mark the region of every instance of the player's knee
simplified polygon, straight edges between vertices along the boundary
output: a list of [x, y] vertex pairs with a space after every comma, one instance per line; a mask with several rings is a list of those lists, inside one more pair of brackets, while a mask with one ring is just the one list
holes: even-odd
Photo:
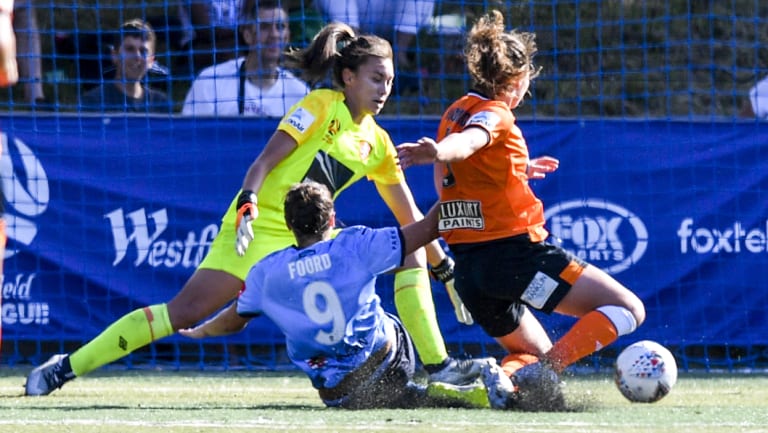
[[[597, 308], [597, 311], [601, 313], [609, 319], [613, 324], [619, 337], [634, 332], [641, 323], [644, 318], [644, 310], [642, 307], [642, 303], [639, 303], [641, 312], [631, 310], [623, 306], [615, 305], [605, 305]], [[638, 320], [638, 315], [640, 315], [641, 320]]]
[[206, 302], [195, 301], [186, 303], [181, 303], [175, 300], [167, 303], [169, 320], [174, 331], [191, 327], [196, 325], [202, 320], [214, 313], [216, 309], [206, 305]]
[[644, 322], [646, 315], [644, 304], [639, 298], [635, 297], [636, 300], [633, 302], [629, 309], [632, 313], [637, 323], [637, 326], [640, 326]]

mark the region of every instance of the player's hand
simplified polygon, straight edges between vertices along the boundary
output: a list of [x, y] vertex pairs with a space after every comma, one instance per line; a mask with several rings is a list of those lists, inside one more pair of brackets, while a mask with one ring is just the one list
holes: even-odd
[[473, 318], [456, 291], [454, 285], [454, 271], [455, 263], [450, 256], [446, 256], [441, 263], [430, 268], [430, 272], [433, 278], [440, 281], [444, 284], [454, 308], [455, 313], [458, 321], [463, 324], [470, 325], [474, 323]]
[[192, 328], [181, 329], [177, 332], [181, 335], [190, 338], [197, 339], [201, 339], [209, 336], [205, 331], [203, 325], [199, 325]]
[[240, 195], [237, 202], [237, 215], [235, 223], [236, 235], [236, 239], [235, 250], [239, 256], [244, 256], [250, 243], [254, 238], [254, 234], [251, 222], [258, 216], [257, 201], [257, 196], [253, 191], [247, 190], [243, 190]]
[[547, 173], [555, 172], [559, 166], [559, 160], [549, 156], [544, 156], [535, 158], [529, 161], [526, 173], [529, 179], [541, 179], [545, 178]]
[[18, 80], [18, 71], [16, 59], [16, 45], [15, 36], [12, 25], [11, 11], [2, 10], [0, 13], [0, 87], [6, 87], [16, 84]]
[[403, 169], [405, 169], [411, 166], [421, 164], [429, 164], [435, 162], [437, 155], [437, 143], [432, 139], [428, 137], [423, 137], [415, 143], [407, 142], [408, 143], [403, 143], [396, 147], [400, 164]]

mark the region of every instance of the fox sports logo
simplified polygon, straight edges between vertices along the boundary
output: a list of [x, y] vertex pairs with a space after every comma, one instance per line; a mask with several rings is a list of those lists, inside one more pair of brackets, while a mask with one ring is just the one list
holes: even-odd
[[590, 198], [557, 203], [545, 212], [547, 226], [553, 238], [557, 240], [560, 246], [577, 256], [603, 269], [610, 274], [617, 274], [638, 263], [646, 251], [648, 244], [648, 231], [641, 219], [627, 209], [602, 199]]

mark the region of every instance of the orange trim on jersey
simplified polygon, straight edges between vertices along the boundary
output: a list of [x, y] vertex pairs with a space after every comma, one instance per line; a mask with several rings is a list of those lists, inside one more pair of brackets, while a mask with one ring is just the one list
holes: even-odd
[[583, 272], [584, 266], [575, 261], [572, 260], [560, 274], [560, 278], [567, 282], [571, 285], [574, 285]]

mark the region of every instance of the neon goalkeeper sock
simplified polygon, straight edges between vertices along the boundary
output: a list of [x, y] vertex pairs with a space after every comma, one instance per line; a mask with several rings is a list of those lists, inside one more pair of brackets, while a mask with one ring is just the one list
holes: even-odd
[[446, 360], [448, 356], [437, 320], [428, 273], [427, 269], [419, 268], [398, 271], [395, 277], [395, 289], [394, 300], [400, 319], [411, 336], [422, 363], [426, 365], [439, 364]]
[[545, 357], [557, 372], [561, 372], [569, 365], [588, 355], [593, 353], [614, 342], [619, 336], [615, 325], [606, 315], [598, 311], [591, 311], [579, 319], [568, 332], [559, 339], [547, 353]]
[[166, 304], [159, 304], [135, 310], [116, 321], [90, 342], [76, 351], [69, 357], [73, 372], [76, 376], [80, 376], [120, 358], [156, 340], [170, 335], [174, 332], [171, 325]]

